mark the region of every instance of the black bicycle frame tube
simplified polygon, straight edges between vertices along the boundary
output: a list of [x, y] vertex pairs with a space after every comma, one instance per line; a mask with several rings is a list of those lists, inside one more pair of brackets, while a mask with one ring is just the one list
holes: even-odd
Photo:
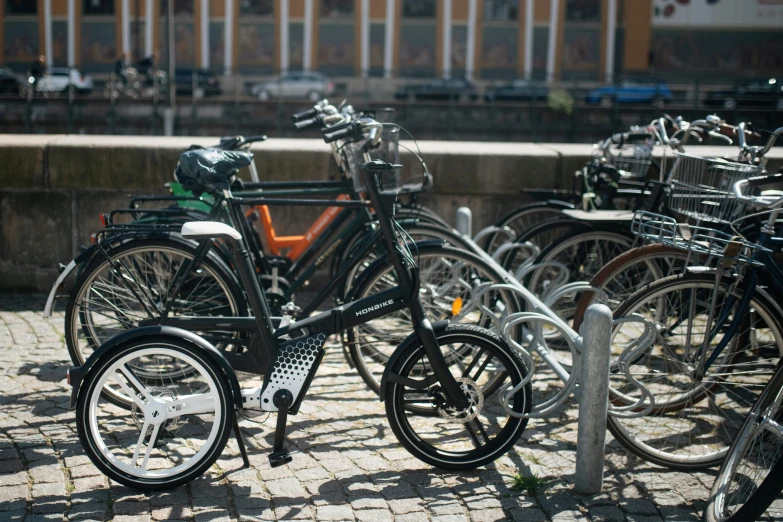
[[368, 195], [373, 205], [382, 233], [385, 246], [390, 255], [390, 260], [397, 274], [401, 289], [409, 290], [408, 299], [408, 304], [411, 314], [411, 322], [417, 337], [423, 347], [432, 368], [446, 395], [458, 410], [467, 407], [467, 400], [459, 385], [451, 372], [442, 353], [433, 329], [422, 304], [418, 289], [418, 278], [415, 284], [409, 267], [405, 266], [401, 256], [397, 250], [397, 233], [392, 225], [393, 221], [394, 203], [397, 194], [383, 195], [379, 192], [374, 173], [363, 168], [361, 172]]

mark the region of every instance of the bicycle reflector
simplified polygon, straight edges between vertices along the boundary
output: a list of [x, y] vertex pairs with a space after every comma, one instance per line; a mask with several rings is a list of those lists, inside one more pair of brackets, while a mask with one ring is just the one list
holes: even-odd
[[463, 305], [463, 301], [461, 297], [457, 297], [452, 304], [451, 313], [452, 311], [452, 316], [457, 316], [461, 310], [461, 309]]

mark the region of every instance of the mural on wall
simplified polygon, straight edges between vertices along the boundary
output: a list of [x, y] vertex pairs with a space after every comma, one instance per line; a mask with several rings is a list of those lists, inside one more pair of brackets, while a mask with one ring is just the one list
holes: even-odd
[[517, 59], [517, 37], [518, 29], [515, 25], [506, 27], [490, 26], [484, 28], [482, 40], [482, 70], [493, 69], [511, 69], [516, 67]]
[[653, 27], [676, 27], [680, 26], [691, 27], [755, 27], [778, 28], [783, 27], [783, 0], [654, 0], [653, 7]]
[[370, 75], [383, 75], [385, 44], [385, 23], [370, 23]]
[[304, 39], [304, 28], [302, 22], [292, 22], [289, 26], [289, 68], [293, 70], [298, 70], [302, 68], [303, 61]]
[[327, 74], [349, 75], [353, 73], [354, 57], [354, 26], [352, 22], [339, 22], [321, 22], [319, 26], [318, 59], [319, 69]]
[[401, 29], [399, 56], [400, 75], [417, 75], [432, 76], [435, 72], [436, 38], [436, 23], [424, 23], [414, 24], [403, 22]]
[[103, 70], [114, 63], [117, 58], [116, 43], [115, 39], [116, 33], [116, 26], [114, 20], [106, 21], [90, 21], [83, 19], [81, 29], [81, 62], [87, 69], [98, 70]]
[[[175, 67], [192, 67], [195, 63], [195, 28], [191, 17], [183, 17], [184, 19], [177, 19], [175, 16], [174, 29]], [[167, 24], [161, 23], [159, 26], [161, 47], [160, 50], [160, 61], [161, 65], [168, 63], [168, 54], [166, 45], [167, 37]]]
[[[238, 61], [242, 71], [249, 72], [260, 72], [270, 70], [274, 64], [275, 38], [274, 21], [268, 21], [242, 21], [239, 26], [238, 41]], [[221, 34], [221, 51], [222, 49], [222, 32]]]
[[[225, 25], [223, 21], [213, 21], [211, 20], [209, 24], [209, 41], [210, 63], [210, 68], [217, 70], [224, 65], [224, 27]], [[241, 42], [244, 27], [240, 25], [239, 30], [239, 37]], [[240, 64], [242, 53], [240, 45]]]
[[38, 26], [38, 21], [12, 21], [6, 20], [4, 24], [4, 63], [8, 63], [30, 65], [36, 59], [39, 53]]
[[452, 75], [455, 76], [464, 75], [466, 65], [467, 49], [467, 29], [466, 25], [456, 24], [452, 26], [451, 61]]
[[600, 40], [600, 29], [567, 27], [564, 32], [563, 53], [563, 58], [562, 67], [564, 72], [571, 71], [593, 71], [597, 74], [600, 66], [599, 61], [601, 43]]
[[47, 57], [48, 62], [53, 65], [62, 66], [67, 66], [67, 21], [59, 20], [52, 21], [52, 57]]
[[533, 58], [532, 71], [535, 79], [542, 79], [545, 75], [548, 52], [548, 48], [549, 28], [545, 26], [541, 27], [534, 27], [533, 36]]

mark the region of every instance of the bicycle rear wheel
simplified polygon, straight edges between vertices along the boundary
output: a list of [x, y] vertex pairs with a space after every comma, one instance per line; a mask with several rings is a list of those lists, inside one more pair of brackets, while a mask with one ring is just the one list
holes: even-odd
[[[76, 408], [77, 430], [84, 450], [94, 465], [111, 479], [127, 486], [144, 490], [171, 489], [194, 479], [207, 470], [221, 454], [229, 435], [233, 412], [231, 390], [224, 373], [203, 350], [181, 339], [170, 336], [159, 336], [128, 341], [106, 352], [90, 369], [81, 384]], [[107, 399], [104, 391], [107, 387], [121, 389], [124, 395], [132, 398], [132, 407], [123, 409]], [[186, 377], [172, 381], [169, 377], [174, 366]], [[134, 370], [139, 367], [144, 367], [148, 374], [142, 377]]]
[[[165, 306], [170, 305], [168, 316], [224, 316], [233, 317], [246, 315], [247, 309], [242, 291], [235, 279], [216, 254], [210, 253], [197, 269], [186, 274], [178, 292], [174, 290], [172, 281], [179, 270], [195, 258], [195, 246], [173, 241], [144, 239], [130, 241], [108, 251], [110, 258], [101, 255], [92, 260], [80, 277], [71, 293], [65, 313], [65, 339], [73, 363], [80, 366], [97, 347], [115, 335], [138, 326], [142, 320], [152, 324], [161, 320]], [[232, 332], [210, 332], [210, 340], [219, 348], [228, 348], [227, 341], [236, 335]], [[130, 406], [127, 397], [118, 396], [114, 398], [121, 404]]]
[[704, 516], [707, 522], [738, 522], [758, 519], [780, 494], [783, 489], [783, 409], [783, 365], [781, 365], [773, 378], [761, 394], [741, 427], [715, 480]]
[[[700, 379], [694, 374], [705, 338], [710, 335], [707, 356], [711, 355], [724, 336], [730, 334], [725, 330], [739, 312], [738, 303], [745, 292], [725, 278], [717, 288], [713, 274], [685, 274], [662, 279], [635, 293], [618, 308], [614, 315], [619, 318], [636, 314], [655, 324], [659, 334], [655, 343], [630, 363], [630, 373], [655, 396], [655, 407], [644, 416], [635, 418], [609, 417], [608, 426], [615, 438], [635, 454], [653, 463], [679, 470], [702, 469], [720, 464], [754, 402], [774, 373], [783, 349], [783, 327], [780, 322], [780, 307], [758, 288], [728, 344]], [[628, 405], [638, 397], [639, 391], [628, 383], [624, 375], [614, 371], [610, 376], [610, 400], [618, 406]], [[627, 345], [641, 336], [642, 328], [639, 323], [624, 323], [613, 330], [612, 353], [621, 353]], [[712, 295], [716, 295], [716, 316], [726, 314], [722, 324], [707, 324]]]

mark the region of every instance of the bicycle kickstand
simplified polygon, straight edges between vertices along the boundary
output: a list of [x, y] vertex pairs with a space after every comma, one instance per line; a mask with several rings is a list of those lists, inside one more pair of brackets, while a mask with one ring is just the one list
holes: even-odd
[[277, 467], [291, 462], [293, 458], [284, 445], [288, 411], [293, 401], [293, 396], [289, 390], [281, 389], [276, 391], [273, 397], [273, 402], [278, 409], [273, 451], [268, 457], [271, 467]]
[[233, 417], [233, 427], [234, 435], [236, 439], [240, 452], [243, 462], [243, 467], [245, 468], [250, 467], [250, 464], [246, 448], [239, 428], [237, 415], [235, 414]]

